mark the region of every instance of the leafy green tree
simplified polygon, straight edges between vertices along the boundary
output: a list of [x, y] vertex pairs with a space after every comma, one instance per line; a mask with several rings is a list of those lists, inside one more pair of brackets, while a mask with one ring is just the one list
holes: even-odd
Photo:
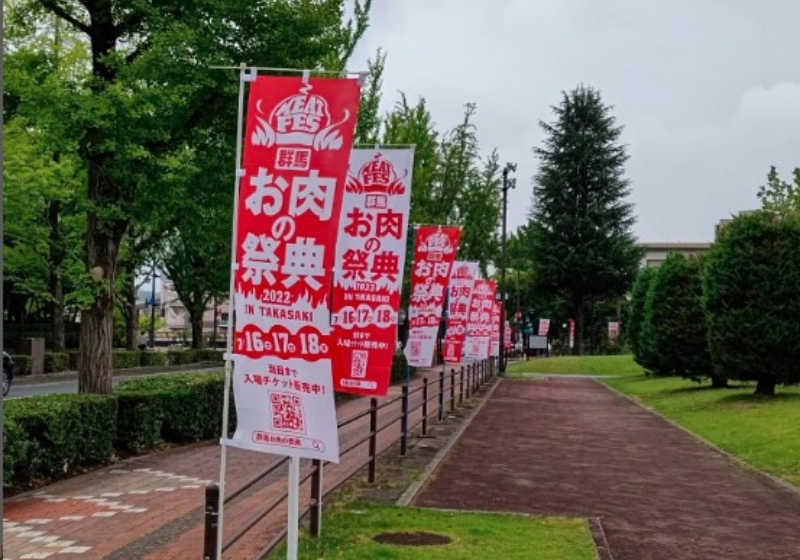
[[546, 136], [543, 146], [534, 150], [540, 161], [534, 191], [535, 200], [530, 223], [533, 230], [533, 263], [538, 290], [567, 300], [576, 321], [576, 351], [580, 353], [583, 345], [586, 303], [592, 300], [620, 298], [627, 293], [635, 277], [641, 256], [631, 229], [635, 221], [632, 205], [626, 200], [630, 192], [629, 182], [624, 178], [625, 164], [628, 158], [625, 148], [619, 141], [622, 128], [617, 125], [610, 107], [604, 105], [599, 92], [588, 87], [580, 86], [569, 93], [564, 93], [560, 105], [553, 107], [556, 119], [553, 123], [540, 122]]
[[708, 348], [705, 318], [702, 302], [702, 263], [699, 257], [687, 257], [678, 253], [671, 253], [660, 267], [652, 283], [643, 321], [649, 326], [652, 350], [657, 359], [660, 374], [679, 376], [697, 381], [707, 377], [711, 379], [713, 387], [725, 387], [726, 381], [714, 373]]
[[658, 270], [654, 268], [646, 267], [640, 271], [632, 287], [627, 320], [623, 325], [629, 345], [634, 356], [634, 360], [643, 367], [649, 369], [651, 362], [648, 355], [649, 345], [644, 335], [645, 306], [650, 287]]
[[[81, 36], [91, 53], [90, 75], [66, 103], [40, 107], [43, 118], [58, 118], [79, 137], [78, 152], [87, 170], [87, 232], [85, 246], [85, 274], [92, 293], [81, 310], [81, 370], [79, 380], [80, 392], [108, 393], [111, 388], [111, 356], [114, 308], [121, 250], [134, 218], [138, 200], [149, 189], [155, 189], [163, 158], [186, 149], [197, 129], [215, 131], [224, 119], [226, 126], [214, 138], [226, 137], [230, 149], [234, 138], [237, 76], [233, 73], [209, 70], [209, 64], [233, 65], [242, 61], [275, 67], [342, 68], [366, 29], [371, 1], [356, 2], [353, 19], [344, 22], [345, 1], [302, 2], [281, 0], [258, 4], [237, 0], [168, 0], [154, 4], [131, 0], [110, 0], [99, 2], [80, 2], [76, 0], [34, 0], [24, 3], [32, 15], [54, 14]], [[162, 204], [168, 204], [167, 193], [162, 193]], [[188, 146], [201, 151], [204, 146]]]
[[781, 215], [800, 215], [800, 168], [795, 168], [793, 174], [793, 181], [791, 183], [780, 178], [775, 166], [771, 166], [770, 170], [767, 177], [767, 183], [759, 188], [757, 197], [761, 200], [763, 209], [768, 211], [775, 212]]
[[374, 58], [368, 61], [368, 75], [366, 83], [362, 91], [357, 122], [354, 139], [354, 144], [373, 144], [379, 141], [381, 131], [382, 121], [379, 111], [382, 98], [382, 88], [386, 57], [386, 53], [379, 49]]
[[800, 321], [800, 299], [796, 290], [800, 284], [800, 221], [793, 216], [781, 217], [766, 210], [737, 216], [722, 229], [708, 256], [703, 281], [703, 301], [707, 315], [709, 348], [717, 374], [724, 378], [757, 382], [755, 394], [773, 396], [777, 384], [800, 383]]

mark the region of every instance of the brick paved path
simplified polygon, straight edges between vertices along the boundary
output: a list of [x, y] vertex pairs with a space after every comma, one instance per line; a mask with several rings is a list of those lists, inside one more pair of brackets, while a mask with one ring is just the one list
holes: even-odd
[[[4, 502], [4, 559], [42, 558], [91, 560], [188, 559], [201, 558], [204, 487], [219, 476], [219, 444], [203, 443], [124, 461], [114, 466], [53, 484], [36, 492], [16, 496]], [[229, 539], [242, 523], [286, 492], [286, 470], [285, 466], [226, 507], [225, 538]], [[284, 526], [286, 513], [285, 505], [278, 508], [224, 554], [224, 559], [250, 559]], [[229, 448], [227, 478], [229, 492], [283, 458], [275, 456]], [[340, 465], [326, 465], [323, 484], [328, 487], [350, 476], [369, 457], [366, 441], [343, 457]], [[378, 452], [385, 450], [400, 436], [400, 422], [391, 420], [400, 414], [400, 401], [379, 411], [379, 429], [388, 426], [378, 437]], [[341, 449], [367, 433], [369, 419], [365, 417], [340, 430]], [[358, 398], [340, 402], [336, 411], [340, 421], [368, 409], [369, 399]], [[309, 481], [301, 489], [301, 507], [307, 505], [310, 494]], [[394, 386], [384, 401], [400, 395], [401, 386]], [[437, 369], [425, 373], [431, 382], [440, 375]], [[410, 408], [421, 400], [421, 392], [410, 398]], [[417, 410], [409, 419], [412, 426], [422, 415]], [[421, 374], [412, 379], [414, 387], [423, 383]], [[438, 383], [434, 383], [430, 395], [438, 394]], [[308, 471], [310, 464], [301, 464], [303, 474]], [[432, 401], [430, 413], [437, 409]]]
[[736, 464], [660, 418], [593, 381], [573, 379], [552, 379], [531, 381], [504, 380], [439, 468], [449, 475], [435, 478], [416, 498], [414, 505], [463, 509], [513, 511], [545, 515], [600, 517], [615, 560], [800, 560], [800, 495]]

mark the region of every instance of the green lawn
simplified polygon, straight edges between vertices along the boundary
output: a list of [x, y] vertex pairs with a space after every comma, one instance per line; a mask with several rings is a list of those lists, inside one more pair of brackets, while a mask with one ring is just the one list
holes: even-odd
[[800, 388], [777, 387], [775, 399], [753, 396], [753, 386], [730, 389], [714, 389], [677, 378], [655, 378], [640, 375], [628, 377], [603, 380], [607, 385], [634, 397], [647, 407], [651, 407], [679, 424], [757, 468], [781, 477], [795, 485], [800, 486]]
[[527, 373], [572, 374], [595, 375], [634, 375], [642, 373], [642, 368], [634, 362], [632, 355], [616, 355], [614, 356], [592, 356], [570, 357], [537, 358], [527, 361], [509, 362], [507, 368], [508, 373], [523, 375]]
[[[499, 514], [452, 513], [426, 509], [379, 506], [366, 503], [352, 503], [343, 508], [332, 508], [323, 519], [321, 539], [311, 539], [303, 534], [299, 547], [299, 558], [307, 560], [328, 559], [351, 560], [415, 560], [420, 559], [443, 560], [470, 560], [478, 558], [557, 560], [596, 560], [595, 549], [585, 519], [544, 518]], [[407, 532], [419, 531], [446, 535], [453, 540], [449, 544], [422, 547], [379, 544], [371, 540], [374, 536], [386, 531]], [[281, 547], [270, 557], [285, 558], [285, 547]]]

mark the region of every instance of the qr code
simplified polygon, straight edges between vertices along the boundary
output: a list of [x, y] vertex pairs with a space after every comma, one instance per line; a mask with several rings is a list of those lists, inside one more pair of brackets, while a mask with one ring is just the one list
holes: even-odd
[[277, 430], [281, 430], [301, 433], [305, 433], [306, 429], [301, 396], [288, 393], [274, 393], [269, 394], [272, 408], [272, 427]]
[[413, 357], [420, 357], [422, 353], [422, 345], [421, 341], [410, 341], [410, 355]]
[[367, 373], [368, 352], [363, 350], [354, 350], [352, 354], [351, 371], [351, 376], [354, 378], [365, 378]]

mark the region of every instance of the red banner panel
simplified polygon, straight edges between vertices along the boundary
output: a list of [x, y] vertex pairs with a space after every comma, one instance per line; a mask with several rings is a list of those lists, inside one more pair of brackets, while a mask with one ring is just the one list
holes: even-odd
[[236, 231], [237, 235], [234, 287], [235, 314], [234, 387], [237, 410], [237, 429], [230, 445], [265, 452], [338, 461], [338, 442], [330, 361], [331, 351], [329, 295], [335, 255], [335, 242], [361, 89], [356, 79], [336, 79], [258, 76], [250, 86]]
[[414, 260], [411, 270], [411, 291], [408, 314], [409, 334], [405, 349], [405, 356], [412, 367], [431, 367], [445, 299], [445, 295], [460, 239], [461, 231], [459, 227], [449, 226], [421, 226], [416, 230]]
[[444, 343], [444, 361], [449, 364], [455, 364], [461, 361], [465, 342], [470, 300], [474, 281], [479, 276], [479, 262], [456, 261], [451, 272], [449, 290], [446, 337]]
[[360, 149], [351, 151], [349, 177], [345, 191], [337, 242], [332, 311], [333, 364], [334, 386], [337, 391], [375, 396], [387, 395], [397, 336], [398, 313], [405, 262], [414, 149]]

